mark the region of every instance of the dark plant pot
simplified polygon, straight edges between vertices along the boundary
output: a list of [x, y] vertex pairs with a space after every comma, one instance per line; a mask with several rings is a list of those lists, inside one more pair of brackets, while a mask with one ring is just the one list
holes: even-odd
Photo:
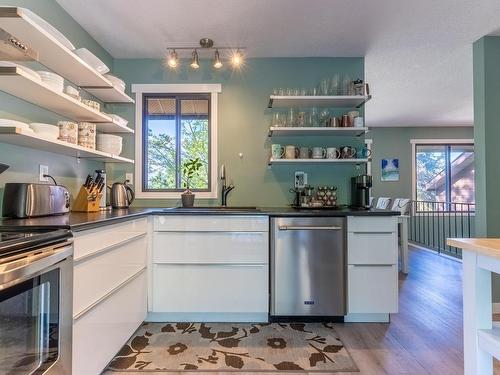
[[189, 193], [185, 193], [181, 194], [182, 204], [183, 207], [193, 207], [195, 198], [195, 194], [194, 194], [190, 192]]

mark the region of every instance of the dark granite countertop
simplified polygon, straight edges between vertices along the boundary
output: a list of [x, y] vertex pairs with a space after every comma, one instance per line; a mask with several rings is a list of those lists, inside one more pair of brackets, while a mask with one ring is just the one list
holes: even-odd
[[25, 219], [0, 219], [0, 226], [19, 227], [24, 227], [28, 226], [42, 228], [64, 228], [78, 231], [95, 228], [135, 218], [143, 217], [154, 214], [155, 215], [266, 215], [271, 217], [294, 216], [301, 216], [305, 217], [316, 216], [327, 216], [331, 217], [340, 216], [393, 216], [400, 215], [400, 212], [384, 210], [364, 210], [347, 208], [335, 209], [296, 209], [289, 207], [232, 207], [227, 208], [207, 207], [183, 208], [173, 207], [171, 208], [140, 208], [116, 209], [92, 213], [84, 213], [72, 212], [63, 215]]

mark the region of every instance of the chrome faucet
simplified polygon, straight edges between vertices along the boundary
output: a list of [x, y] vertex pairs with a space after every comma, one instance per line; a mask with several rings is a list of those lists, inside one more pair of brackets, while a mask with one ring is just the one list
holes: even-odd
[[234, 185], [230, 184], [229, 186], [226, 186], [226, 182], [225, 165], [222, 165], [220, 171], [220, 177], [222, 182], [221, 201], [221, 206], [225, 207], [226, 205], [227, 207], [227, 197], [230, 192], [235, 188]]

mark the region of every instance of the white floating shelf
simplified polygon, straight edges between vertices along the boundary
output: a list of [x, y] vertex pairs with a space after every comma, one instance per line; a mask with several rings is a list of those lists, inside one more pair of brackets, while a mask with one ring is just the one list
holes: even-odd
[[111, 89], [107, 88], [86, 88], [85, 90], [94, 96], [106, 103], [136, 103], [133, 99], [125, 93], [118, 90], [114, 88]]
[[84, 147], [68, 143], [63, 141], [50, 139], [43, 137], [31, 132], [27, 132], [21, 128], [13, 127], [0, 127], [0, 142], [2, 142], [29, 148], [80, 158], [85, 158], [108, 163], [134, 163], [134, 160], [96, 150], [92, 150]]
[[79, 86], [84, 87], [112, 87], [112, 83], [94, 69], [57, 40], [34, 21], [30, 17], [22, 8], [5, 6], [0, 8], [0, 28], [6, 31], [37, 52], [37, 61]]
[[40, 80], [37, 79], [19, 67], [0, 67], [0, 90], [65, 117], [77, 121], [96, 122], [98, 130], [105, 132], [128, 133], [134, 133], [133, 129], [116, 124], [111, 117], [88, 106], [76, 99], [64, 93], [55, 90]]
[[271, 95], [269, 101], [268, 108], [278, 108], [301, 107], [319, 107], [342, 108], [358, 108], [364, 105], [367, 101], [371, 99], [371, 95], [365, 96], [281, 96]]
[[4, 30], [16, 38], [35, 51], [35, 60], [68, 80], [92, 93], [92, 95], [105, 102], [116, 103], [134, 103], [133, 99], [118, 90], [112, 86], [112, 82], [89, 65], [36, 23], [24, 9], [18, 7], [0, 6], [0, 28]]
[[360, 164], [369, 162], [369, 158], [363, 158], [341, 159], [275, 159], [271, 158], [268, 164], [270, 165], [273, 164]]
[[350, 136], [355, 137], [360, 136], [368, 132], [369, 128], [365, 127], [298, 127], [271, 127], [268, 133], [269, 137], [276, 136]]

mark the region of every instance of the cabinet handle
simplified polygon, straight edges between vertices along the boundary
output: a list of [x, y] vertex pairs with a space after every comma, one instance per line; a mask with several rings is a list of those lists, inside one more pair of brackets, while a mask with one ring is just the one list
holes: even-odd
[[294, 230], [342, 230], [343, 228], [339, 226], [279, 226], [279, 230], [281, 231]]
[[351, 233], [356, 234], [392, 234], [395, 232], [389, 231], [354, 231]]
[[395, 264], [356, 264], [355, 265], [351, 265], [347, 266], [350, 268], [359, 267], [382, 267], [389, 268], [395, 266]]

